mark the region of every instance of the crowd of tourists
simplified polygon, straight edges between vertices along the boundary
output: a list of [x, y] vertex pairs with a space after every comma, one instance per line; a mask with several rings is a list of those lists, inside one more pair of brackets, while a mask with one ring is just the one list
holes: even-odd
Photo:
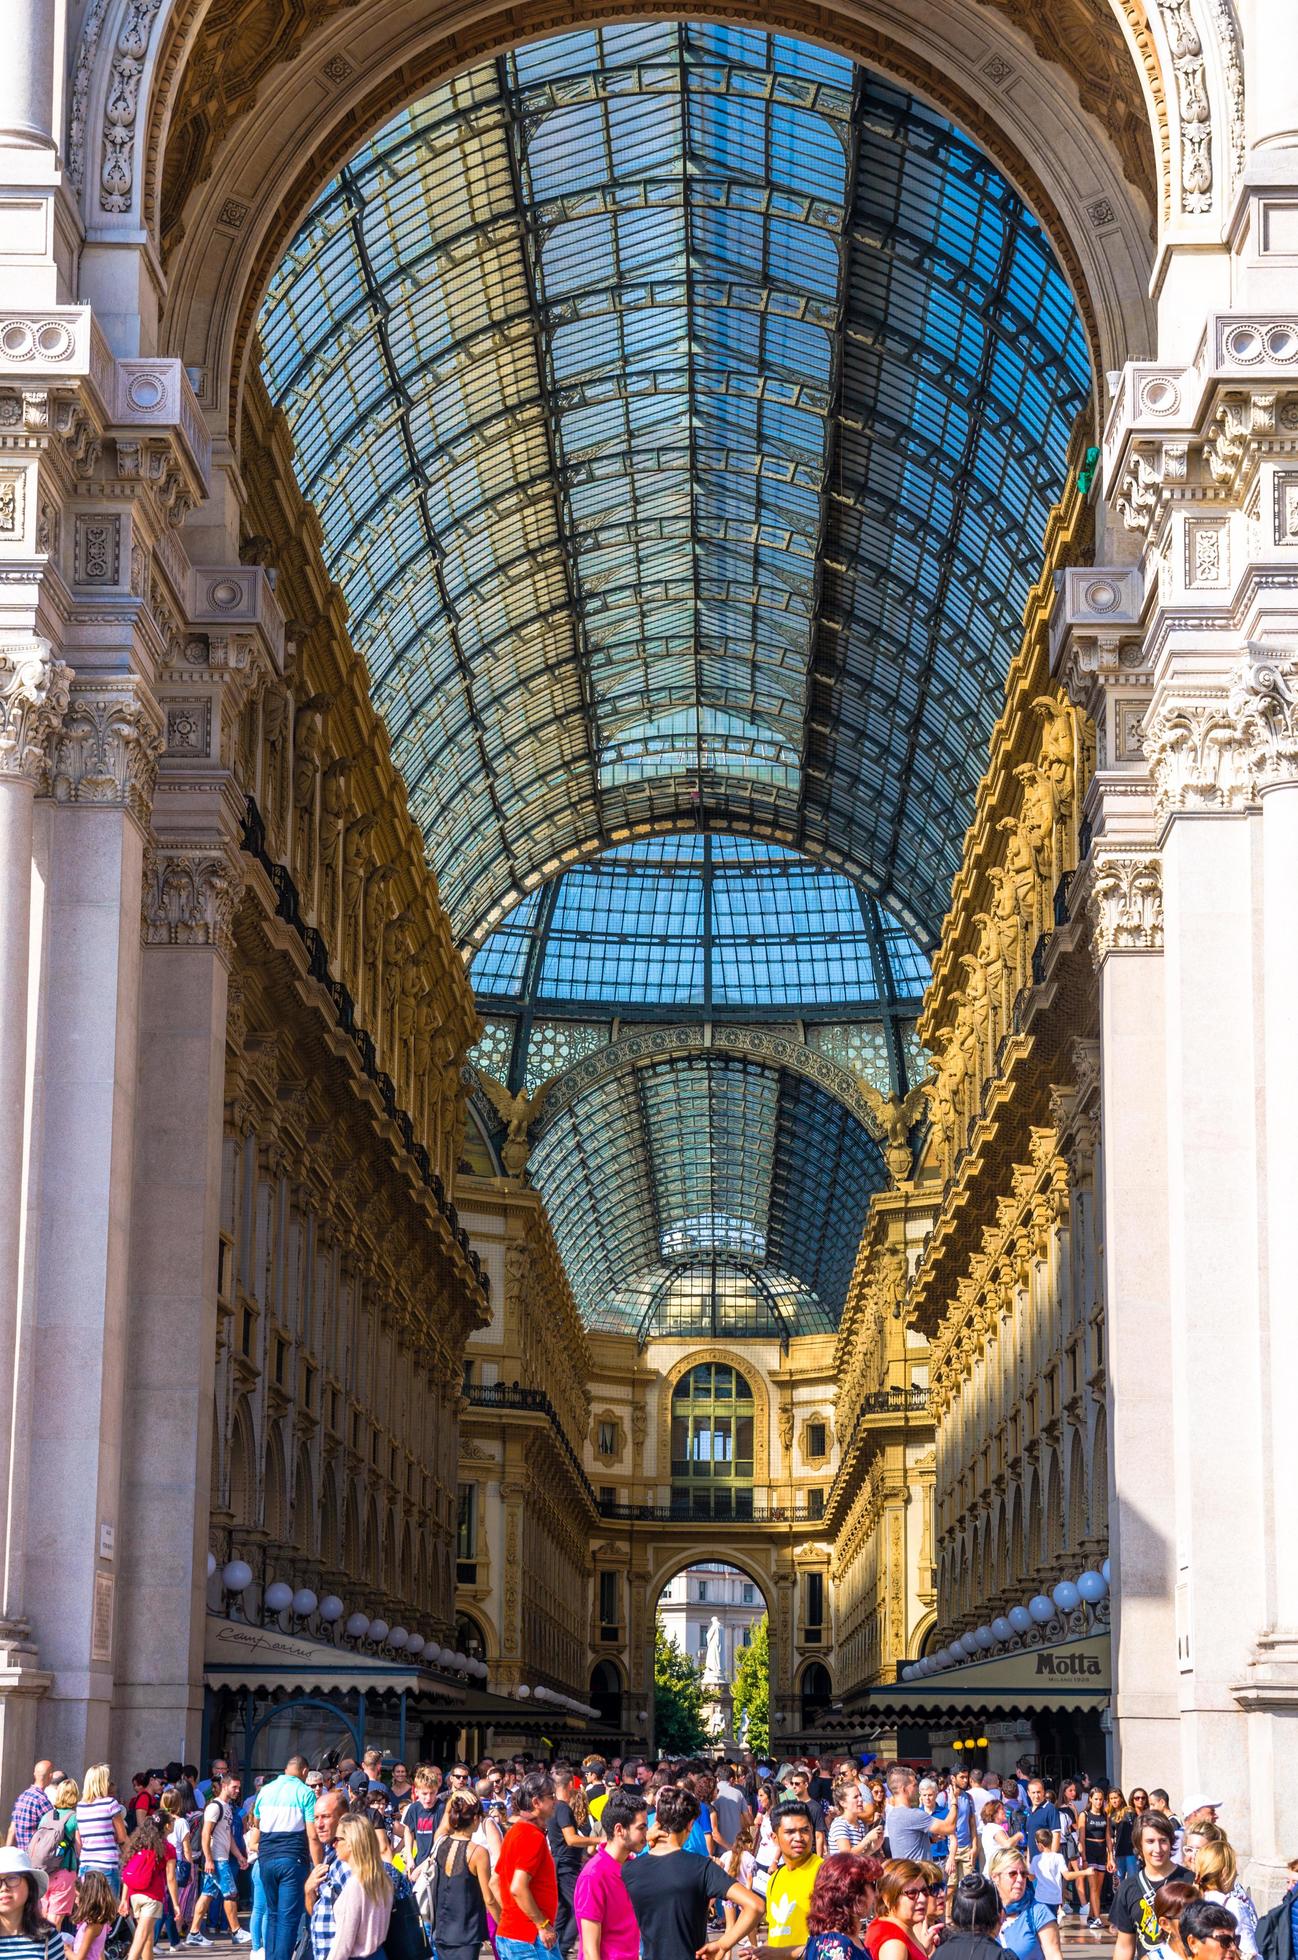
[[475, 1960], [487, 1947], [498, 1960], [738, 1960], [767, 1951], [795, 1960], [932, 1960], [1061, 1960], [1060, 1926], [1074, 1916], [1080, 1937], [1108, 1935], [1117, 1960], [1294, 1960], [1298, 1945], [1298, 1860], [1290, 1895], [1259, 1923], [1214, 1799], [1188, 1794], [1176, 1816], [1165, 1790], [1122, 1791], [1084, 1778], [1050, 1787], [1038, 1776], [864, 1761], [694, 1761], [494, 1759], [410, 1768], [373, 1750], [359, 1760], [289, 1758], [282, 1773], [245, 1777], [226, 1760], [137, 1772], [124, 1801], [106, 1764], [75, 1779], [45, 1760], [15, 1803], [0, 1861], [0, 1960], [140, 1960], [221, 1940], [267, 1960]]

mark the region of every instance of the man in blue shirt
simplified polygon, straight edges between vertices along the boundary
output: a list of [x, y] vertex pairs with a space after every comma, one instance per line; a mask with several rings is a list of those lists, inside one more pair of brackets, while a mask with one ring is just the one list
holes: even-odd
[[1034, 1844], [1037, 1830], [1048, 1830], [1051, 1834], [1050, 1850], [1055, 1851], [1060, 1849], [1062, 1826], [1060, 1812], [1054, 1803], [1047, 1801], [1045, 1787], [1040, 1778], [1032, 1778], [1028, 1786], [1028, 1811], [1026, 1823], [1026, 1841], [1028, 1845]]
[[305, 1781], [309, 1764], [297, 1754], [289, 1759], [283, 1774], [266, 1784], [258, 1793], [252, 1811], [259, 1830], [258, 1868], [266, 1906], [265, 1960], [292, 1960], [304, 1906], [306, 1876], [321, 1859], [321, 1847], [314, 1821], [316, 1797]]

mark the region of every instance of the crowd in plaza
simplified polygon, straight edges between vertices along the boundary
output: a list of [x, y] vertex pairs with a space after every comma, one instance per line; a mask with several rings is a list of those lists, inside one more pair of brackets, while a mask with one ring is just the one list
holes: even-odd
[[1079, 1937], [1108, 1936], [1117, 1960], [1296, 1960], [1298, 1887], [1260, 1922], [1213, 1798], [1188, 1793], [1175, 1816], [1167, 1792], [1065, 1779], [1056, 1790], [1029, 1772], [933, 1771], [870, 1759], [704, 1762], [483, 1760], [409, 1769], [374, 1752], [316, 1767], [294, 1755], [280, 1774], [245, 1778], [226, 1761], [138, 1772], [124, 1801], [106, 1764], [76, 1780], [44, 1760], [15, 1804], [0, 1861], [0, 1960], [140, 1960], [221, 1940], [267, 1960], [475, 1960], [486, 1946], [498, 1960], [742, 1960], [767, 1950], [797, 1960], [927, 1960], [1062, 1960], [1061, 1927], [1073, 1917]]

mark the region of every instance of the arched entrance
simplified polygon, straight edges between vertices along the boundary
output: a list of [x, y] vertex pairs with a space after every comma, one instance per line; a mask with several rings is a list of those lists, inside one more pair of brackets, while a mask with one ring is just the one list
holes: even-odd
[[719, 1558], [696, 1558], [681, 1562], [659, 1585], [653, 1608], [653, 1741], [660, 1754], [723, 1754], [744, 1747], [763, 1754], [770, 1745], [771, 1712], [770, 1619], [766, 1589], [754, 1572]]

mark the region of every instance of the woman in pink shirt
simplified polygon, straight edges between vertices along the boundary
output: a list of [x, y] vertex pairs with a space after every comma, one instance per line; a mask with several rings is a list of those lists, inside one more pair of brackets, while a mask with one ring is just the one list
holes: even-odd
[[338, 1893], [334, 1905], [334, 1935], [326, 1960], [368, 1960], [383, 1946], [390, 1925], [394, 1890], [385, 1870], [377, 1834], [367, 1817], [349, 1815], [340, 1822], [335, 1841], [335, 1852], [350, 1874]]

